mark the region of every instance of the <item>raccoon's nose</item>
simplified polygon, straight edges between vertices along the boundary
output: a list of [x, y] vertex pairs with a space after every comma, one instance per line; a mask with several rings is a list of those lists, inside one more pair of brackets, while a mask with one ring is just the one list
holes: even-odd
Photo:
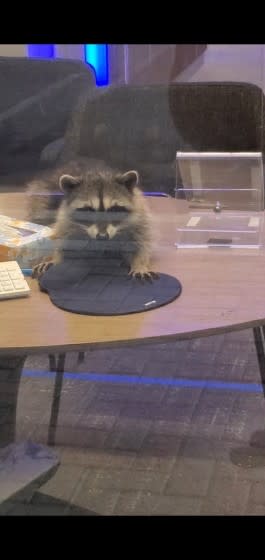
[[96, 237], [97, 240], [103, 240], [101, 241], [107, 240], [109, 239], [109, 235], [106, 231], [105, 233], [98, 233]]

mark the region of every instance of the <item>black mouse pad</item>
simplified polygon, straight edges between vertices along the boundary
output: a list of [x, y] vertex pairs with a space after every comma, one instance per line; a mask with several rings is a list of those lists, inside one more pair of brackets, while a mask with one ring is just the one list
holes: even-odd
[[91, 262], [74, 259], [53, 266], [46, 271], [39, 280], [40, 289], [48, 293], [52, 302], [60, 308], [75, 313], [93, 315], [120, 315], [141, 312], [156, 308], [171, 302], [180, 295], [182, 288], [180, 283], [176, 278], [166, 274], [159, 273], [157, 278], [150, 281], [133, 278], [128, 275], [128, 270], [117, 263], [110, 263]]

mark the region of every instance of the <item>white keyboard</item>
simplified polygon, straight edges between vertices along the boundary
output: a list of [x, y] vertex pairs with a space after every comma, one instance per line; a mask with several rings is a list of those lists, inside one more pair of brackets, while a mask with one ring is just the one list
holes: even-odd
[[6, 262], [0, 262], [0, 299], [13, 298], [27, 296], [30, 292], [30, 288], [24, 277], [24, 276], [20, 267], [16, 261], [8, 261]]

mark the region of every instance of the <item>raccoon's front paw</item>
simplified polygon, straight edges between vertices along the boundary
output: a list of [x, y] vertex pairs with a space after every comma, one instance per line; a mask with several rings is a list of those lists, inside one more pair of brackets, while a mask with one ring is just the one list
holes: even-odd
[[134, 268], [130, 270], [129, 274], [134, 278], [136, 278], [142, 281], [147, 281], [152, 282], [152, 280], [156, 279], [159, 277], [158, 274], [152, 271], [151, 271], [146, 267], [143, 267], [139, 268]]
[[34, 267], [33, 266], [32, 274], [32, 278], [40, 278], [53, 264], [54, 266], [54, 262], [52, 261], [47, 261], [39, 264]]

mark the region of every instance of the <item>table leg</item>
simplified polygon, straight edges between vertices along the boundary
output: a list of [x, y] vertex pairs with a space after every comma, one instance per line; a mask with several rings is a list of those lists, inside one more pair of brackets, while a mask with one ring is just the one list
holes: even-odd
[[56, 360], [55, 355], [51, 354], [49, 354], [49, 368], [51, 372], [57, 371], [56, 370]]
[[254, 340], [255, 344], [257, 357], [258, 361], [260, 374], [264, 397], [265, 397], [265, 328], [264, 326], [254, 327], [253, 330]]
[[64, 372], [65, 360], [65, 354], [59, 354], [57, 364], [54, 356], [55, 364], [55, 370], [56, 372], [54, 388], [53, 399], [51, 409], [51, 413], [48, 434], [48, 445], [54, 445], [58, 418], [61, 394], [62, 389]]

